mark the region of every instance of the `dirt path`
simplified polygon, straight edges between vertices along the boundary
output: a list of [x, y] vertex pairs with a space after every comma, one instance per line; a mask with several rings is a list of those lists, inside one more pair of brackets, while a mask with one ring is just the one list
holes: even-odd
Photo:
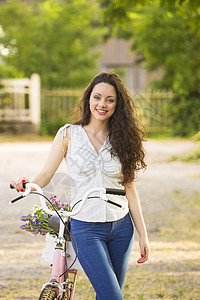
[[[40, 258], [44, 245], [44, 238], [39, 236], [35, 237], [29, 235], [19, 229], [20, 222], [18, 218], [22, 215], [28, 214], [31, 210], [36, 198], [31, 198], [27, 201], [22, 201], [14, 206], [8, 206], [8, 202], [17, 195], [8, 188], [10, 181], [17, 176], [22, 175], [26, 176], [30, 178], [39, 170], [51, 146], [49, 142], [33, 143], [8, 143], [0, 144], [0, 176], [1, 198], [0, 233], [0, 289], [1, 287], [0, 299], [37, 299], [30, 293], [36, 289], [38, 294], [39, 287], [34, 283], [41, 277], [44, 283], [47, 272], [48, 266], [40, 263]], [[193, 193], [200, 193], [200, 165], [192, 164], [186, 164], [179, 162], [168, 162], [167, 160], [171, 155], [185, 153], [196, 145], [190, 141], [150, 141], [146, 143], [148, 168], [144, 173], [140, 173], [136, 182], [138, 191], [141, 199], [144, 213], [151, 240], [152, 252], [151, 261], [146, 265], [157, 271], [159, 261], [161, 266], [165, 264], [166, 269], [171, 263], [171, 259], [180, 265], [180, 272], [184, 272], [186, 269], [181, 262], [185, 259], [189, 261], [195, 256], [198, 261], [200, 257], [199, 244], [194, 241], [189, 244], [183, 243], [179, 240], [177, 243], [163, 242], [156, 233], [159, 225], [163, 221], [158, 218], [166, 211], [173, 207], [175, 201], [172, 196], [173, 193], [178, 193], [189, 197]], [[135, 262], [138, 256], [138, 248], [137, 243], [135, 243], [132, 257], [130, 261], [130, 268], [136, 264]], [[57, 172], [65, 172], [65, 167], [63, 163]], [[27, 292], [27, 285], [29, 288], [30, 296], [21, 292], [24, 288]], [[200, 275], [198, 266], [196, 266], [196, 275]], [[172, 250], [169, 258], [169, 247]]]

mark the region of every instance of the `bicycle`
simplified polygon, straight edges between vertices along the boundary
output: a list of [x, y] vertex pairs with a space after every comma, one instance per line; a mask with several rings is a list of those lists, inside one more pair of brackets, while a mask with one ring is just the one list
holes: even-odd
[[[78, 253], [75, 241], [74, 242], [76, 248], [74, 253], [71, 247], [67, 247], [71, 239], [73, 239], [70, 233], [70, 217], [78, 214], [81, 210], [88, 198], [98, 198], [102, 201], [115, 205], [123, 210], [123, 206], [108, 199], [107, 200], [106, 194], [120, 195], [125, 196], [125, 190], [108, 188], [93, 188], [89, 190], [83, 195], [82, 199], [75, 203], [75, 204], [69, 211], [57, 210], [53, 207], [55, 210], [51, 210], [47, 205], [46, 201], [50, 201], [43, 193], [42, 189], [37, 184], [31, 183], [23, 183], [23, 187], [26, 191], [18, 197], [10, 201], [11, 204], [31, 194], [35, 194], [39, 195], [41, 204], [44, 211], [52, 216], [49, 222], [49, 226], [57, 232], [52, 264], [51, 265], [51, 273], [49, 281], [43, 285], [40, 293], [39, 300], [73, 300], [74, 298], [75, 288], [77, 276], [77, 270], [81, 268], [77, 258]], [[99, 197], [88, 197], [94, 193], [99, 193]], [[69, 261], [70, 257], [73, 260], [69, 267]], [[72, 209], [80, 203], [80, 205], [74, 210]], [[33, 188], [36, 191], [32, 191]]]

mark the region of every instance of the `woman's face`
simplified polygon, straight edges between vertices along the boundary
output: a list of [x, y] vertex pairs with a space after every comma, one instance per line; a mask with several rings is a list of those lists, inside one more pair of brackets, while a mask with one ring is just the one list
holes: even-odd
[[108, 121], [108, 119], [112, 116], [115, 111], [116, 106], [117, 102], [117, 97], [115, 89], [112, 85], [102, 82], [94, 86], [94, 88], [91, 93], [89, 101], [90, 105], [91, 117], [90, 121], [93, 119], [101, 121]]

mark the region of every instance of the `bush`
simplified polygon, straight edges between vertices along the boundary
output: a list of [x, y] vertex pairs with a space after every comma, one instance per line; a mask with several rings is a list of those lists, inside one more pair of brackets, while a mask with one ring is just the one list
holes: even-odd
[[199, 95], [197, 91], [196, 93], [190, 94], [186, 96], [180, 95], [175, 96], [171, 101], [169, 107], [169, 116], [171, 117], [172, 125], [172, 132], [174, 135], [185, 136], [190, 136], [196, 134], [199, 130], [200, 132], [200, 125], [199, 118], [200, 114]]

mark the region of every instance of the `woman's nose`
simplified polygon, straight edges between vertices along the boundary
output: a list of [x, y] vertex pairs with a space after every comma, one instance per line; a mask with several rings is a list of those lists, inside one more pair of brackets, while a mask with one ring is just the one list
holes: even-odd
[[101, 99], [100, 103], [99, 101], [99, 106], [102, 107], [106, 107], [106, 103], [104, 99]]

